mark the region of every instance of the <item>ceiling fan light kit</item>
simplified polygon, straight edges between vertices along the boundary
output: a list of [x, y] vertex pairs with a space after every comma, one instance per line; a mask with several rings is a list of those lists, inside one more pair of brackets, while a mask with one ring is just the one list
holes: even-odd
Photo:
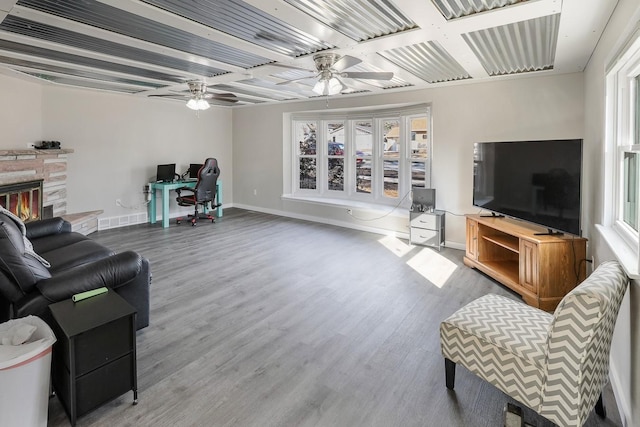
[[210, 108], [210, 104], [205, 100], [200, 98], [201, 99], [191, 98], [186, 104], [187, 107], [193, 110], [205, 110], [209, 108]]
[[336, 77], [332, 77], [328, 79], [322, 79], [318, 81], [315, 85], [312, 90], [319, 95], [325, 95], [323, 96], [331, 95], [335, 95], [348, 88]]
[[[346, 55], [342, 56], [335, 53], [320, 53], [313, 56], [316, 69], [316, 75], [317, 81], [312, 89], [313, 92], [321, 96], [336, 95], [349, 88], [338, 77], [357, 79], [386, 80], [391, 80], [393, 77], [393, 72], [361, 71], [353, 71], [349, 72], [344, 70], [362, 62], [360, 59]], [[286, 84], [300, 80], [309, 79], [307, 77], [277, 83], [280, 84]]]
[[186, 106], [191, 109], [196, 111], [203, 110], [210, 108], [209, 104], [203, 97], [206, 92], [206, 86], [204, 82], [198, 81], [187, 81], [192, 98], [187, 101]]

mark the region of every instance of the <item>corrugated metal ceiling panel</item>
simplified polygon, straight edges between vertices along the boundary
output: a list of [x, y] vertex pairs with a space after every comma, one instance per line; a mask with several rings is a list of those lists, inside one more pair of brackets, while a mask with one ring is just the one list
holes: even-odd
[[137, 39], [226, 63], [244, 68], [248, 68], [269, 63], [270, 59], [253, 54], [200, 37], [182, 30], [159, 23], [98, 2], [94, 0], [72, 1], [42, 0], [21, 0], [16, 4], [93, 26]]
[[334, 46], [287, 24], [242, 1], [236, 0], [219, 0], [213, 1], [199, 0], [186, 2], [182, 0], [141, 0], [147, 3], [241, 39], [292, 57], [299, 56], [333, 48]]
[[489, 75], [492, 76], [553, 69], [560, 17], [559, 13], [534, 19], [482, 30], [462, 35], [476, 55]]
[[453, 81], [471, 78], [465, 69], [446, 52], [438, 42], [430, 41], [403, 47], [397, 48], [380, 52], [381, 55], [390, 61], [420, 78], [430, 83]]
[[104, 70], [123, 73], [158, 80], [180, 83], [186, 80], [179, 76], [156, 72], [144, 69], [85, 57], [67, 53], [0, 39], [0, 49], [11, 52], [43, 58], [50, 60], [84, 66]]
[[92, 80], [84, 80], [45, 74], [41, 73], [23, 72], [24, 74], [55, 83], [64, 85], [73, 86], [117, 92], [132, 94], [139, 92], [141, 90], [110, 84], [104, 82]]
[[362, 41], [418, 27], [411, 19], [405, 15], [389, 0], [353, 0], [349, 1], [341, 0], [285, 0], [286, 2], [348, 37], [358, 41]]
[[450, 20], [478, 13], [500, 8], [522, 2], [527, 1], [528, 0], [431, 0], [447, 20]]
[[[0, 30], [57, 43], [121, 58], [174, 69], [182, 71], [211, 77], [228, 73], [224, 70], [182, 60], [176, 58], [139, 49], [81, 34], [56, 27], [28, 20], [16, 16], [8, 15], [0, 25]], [[162, 74], [150, 71], [146, 72], [150, 75], [139, 74], [145, 70], [138, 69], [137, 75], [152, 78], [158, 78], [151, 76]], [[173, 76], [169, 81], [184, 81], [184, 79]], [[78, 59], [83, 58], [77, 55]]]
[[39, 63], [31, 61], [22, 60], [4, 56], [0, 56], [0, 63], [54, 73], [102, 81], [108, 82], [125, 84], [157, 89], [159, 88], [166, 87], [166, 85], [144, 81], [112, 76], [97, 72], [82, 70], [72, 69], [65, 67]]

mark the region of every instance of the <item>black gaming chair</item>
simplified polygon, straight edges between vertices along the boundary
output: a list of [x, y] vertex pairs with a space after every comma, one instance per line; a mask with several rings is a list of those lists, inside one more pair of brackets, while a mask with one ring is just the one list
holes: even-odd
[[[215, 204], [217, 179], [220, 174], [217, 160], [214, 158], [207, 158], [197, 174], [197, 182], [195, 188], [183, 187], [176, 189], [178, 196], [176, 200], [179, 206], [194, 206], [195, 211], [193, 215], [187, 215], [193, 227], [197, 224], [198, 219], [207, 219], [215, 222], [214, 216], [206, 212], [206, 205], [210, 202], [212, 210], [220, 206], [220, 204]], [[185, 217], [179, 217], [176, 222], [180, 224]], [[202, 205], [202, 213], [198, 212], [198, 205]], [[183, 196], [182, 192], [190, 192]]]

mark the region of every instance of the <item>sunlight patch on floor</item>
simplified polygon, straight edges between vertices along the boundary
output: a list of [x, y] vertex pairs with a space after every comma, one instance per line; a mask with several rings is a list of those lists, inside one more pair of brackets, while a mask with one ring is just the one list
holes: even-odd
[[457, 268], [456, 264], [451, 261], [433, 249], [424, 248], [406, 263], [417, 272], [440, 289], [446, 283], [449, 278]]
[[392, 236], [387, 236], [380, 239], [379, 242], [385, 246], [388, 250], [395, 254], [399, 257], [402, 257], [408, 253], [413, 249], [413, 246], [407, 244], [402, 241], [396, 237]]

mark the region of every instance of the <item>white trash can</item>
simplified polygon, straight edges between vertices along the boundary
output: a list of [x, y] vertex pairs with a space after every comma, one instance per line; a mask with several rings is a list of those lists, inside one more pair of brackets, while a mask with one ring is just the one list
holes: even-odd
[[0, 417], [4, 426], [30, 426], [46, 427], [48, 418], [48, 402], [50, 390], [51, 352], [56, 339], [50, 327], [41, 318], [34, 316], [27, 316], [0, 324]]

